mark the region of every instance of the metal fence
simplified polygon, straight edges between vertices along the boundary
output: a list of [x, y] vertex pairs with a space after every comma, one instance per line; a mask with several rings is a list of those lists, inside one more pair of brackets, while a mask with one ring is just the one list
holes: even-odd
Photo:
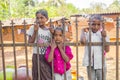
[[[48, 46], [48, 44], [40, 44], [32, 43], [34, 44], [30, 43], [27, 43], [26, 27], [26, 23], [27, 25], [26, 21], [23, 22], [24, 30], [25, 30], [24, 35], [24, 43], [16, 43], [15, 40], [14, 25], [14, 21], [11, 21], [12, 38], [13, 43], [3, 43], [3, 36], [4, 38], [2, 31], [3, 25], [1, 20], [0, 23], [0, 42], [1, 40], [0, 44], [1, 52], [0, 54], [2, 55], [1, 59], [2, 57], [2, 63], [3, 75], [4, 79], [2, 80], [7, 80], [6, 75], [6, 67], [5, 60], [4, 47], [13, 47], [14, 62], [15, 74], [15, 80], [16, 80], [18, 76], [17, 75], [17, 66], [16, 62], [17, 64], [16, 60], [17, 62], [16, 57], [16, 47], [21, 46], [25, 48], [25, 52], [26, 66], [27, 67], [26, 71], [27, 77], [29, 76], [28, 67], [29, 69], [28, 62], [28, 52], [27, 47], [35, 46], [39, 47], [40, 46]], [[119, 52], [120, 54], [119, 49], [119, 44], [120, 46], [119, 38], [119, 34], [120, 20], [118, 16], [116, 19], [116, 41], [114, 42], [104, 42], [104, 41], [101, 43], [94, 43], [90, 42], [85, 44], [86, 45], [81, 44], [78, 39], [79, 39], [78, 34], [79, 36], [78, 31], [78, 22], [77, 17], [79, 16], [74, 16], [76, 17], [75, 26], [72, 26], [76, 28], [76, 40], [75, 44], [74, 42], [65, 42], [65, 45], [75, 46], [76, 48], [76, 70], [77, 74], [76, 76], [76, 80], [80, 80], [79, 77], [79, 58], [78, 54], [79, 52], [79, 48], [77, 47], [82, 46], [88, 45], [91, 49], [91, 46], [96, 45], [94, 46], [98, 45], [103, 46], [103, 53], [104, 51], [104, 45], [107, 44], [111, 46], [116, 46], [116, 80], [119, 80]], [[103, 56], [102, 61], [104, 61], [104, 54], [101, 56]], [[89, 67], [90, 72], [91, 71], [91, 67]], [[64, 24], [64, 19], [63, 21], [63, 26]], [[103, 74], [105, 73], [102, 70]], [[89, 76], [90, 78], [92, 77], [90, 76]], [[26, 79], [29, 80], [29, 78]], [[54, 78], [51, 79], [54, 80]], [[53, 72], [52, 74], [54, 74]], [[103, 25], [104, 27], [104, 24]], [[39, 73], [40, 75], [40, 72]], [[104, 79], [104, 76], [103, 77]]]

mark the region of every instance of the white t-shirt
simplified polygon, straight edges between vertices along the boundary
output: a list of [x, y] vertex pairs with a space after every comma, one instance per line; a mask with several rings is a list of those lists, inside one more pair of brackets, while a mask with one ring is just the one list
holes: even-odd
[[[50, 43], [50, 40], [51, 40], [51, 34], [50, 31], [48, 29], [43, 29], [39, 27], [39, 29], [38, 29], [38, 37], [37, 36], [34, 43], [37, 43], [38, 42], [38, 43]], [[32, 36], [34, 32], [34, 26], [31, 26], [27, 32], [27, 34], [28, 36]], [[39, 54], [44, 54], [45, 53], [46, 47], [41, 47], [39, 48]], [[37, 47], [36, 46], [35, 47], [33, 47], [33, 52], [34, 54], [37, 54]], [[39, 38], [37, 39], [37, 38]]]

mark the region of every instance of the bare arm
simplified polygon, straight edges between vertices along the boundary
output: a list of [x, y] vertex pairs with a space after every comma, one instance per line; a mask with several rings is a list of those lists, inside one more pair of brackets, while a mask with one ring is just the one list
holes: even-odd
[[34, 43], [36, 38], [36, 36], [38, 33], [39, 24], [37, 23], [35, 24], [34, 25], [34, 31], [32, 36], [29, 36], [28, 43]]
[[34, 43], [37, 33], [37, 32], [34, 31], [33, 35], [31, 36], [29, 36], [28, 43]]
[[105, 51], [108, 52], [109, 52], [110, 48], [110, 46], [109, 45], [105, 45]]
[[54, 51], [56, 47], [56, 44], [54, 40], [53, 40], [51, 44], [50, 43], [51, 49], [51, 50], [48, 56], [48, 62], [52, 62], [52, 61], [54, 57]]
[[54, 54], [54, 49], [51, 49], [50, 53], [48, 57], [48, 62], [52, 62]]
[[68, 62], [70, 60], [68, 56], [66, 54], [62, 47], [62, 43], [58, 44], [58, 47], [61, 53], [61, 55], [65, 62]]
[[86, 38], [84, 37], [86, 36], [82, 37], [80, 42], [83, 44], [87, 43], [86, 42]]
[[81, 31], [81, 35], [80, 42], [83, 44], [85, 44], [87, 40], [86, 39], [85, 33], [87, 33], [89, 29], [87, 28], [83, 28]]
[[[110, 46], [109, 45], [105, 45], [104, 48], [106, 52], [109, 52], [110, 48]], [[106, 35], [107, 37], [106, 31], [103, 30], [101, 33], [103, 38], [106, 38]], [[106, 43], [106, 39], [104, 40]]]

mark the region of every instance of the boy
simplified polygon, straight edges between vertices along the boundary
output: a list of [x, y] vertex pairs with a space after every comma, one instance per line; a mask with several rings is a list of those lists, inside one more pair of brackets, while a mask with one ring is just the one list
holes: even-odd
[[[89, 80], [102, 80], [102, 46], [91, 46], [91, 63], [89, 63], [89, 54], [90, 54], [89, 50], [89, 46], [85, 46], [85, 51], [83, 61], [83, 66], [86, 66], [87, 68], [87, 72], [89, 77], [91, 74], [91, 79]], [[105, 41], [108, 42], [109, 42], [109, 39], [106, 34], [106, 31], [102, 30], [101, 32], [100, 30], [102, 26], [102, 17], [99, 15], [91, 15], [91, 17], [89, 19], [89, 25], [91, 28], [91, 42], [102, 42], [102, 38], [105, 38]], [[89, 29], [87, 28], [85, 29], [83, 29], [81, 37], [81, 43], [85, 44], [86, 42], [90, 42], [89, 37], [90, 36], [89, 33]], [[107, 52], [109, 52], [109, 45], [105, 45], [104, 47], [104, 51]], [[105, 64], [104, 66], [104, 80], [106, 79], [106, 66]], [[90, 65], [88, 64], [91, 64], [91, 71], [90, 73], [89, 67]], [[105, 62], [104, 60], [104, 65], [105, 63]]]

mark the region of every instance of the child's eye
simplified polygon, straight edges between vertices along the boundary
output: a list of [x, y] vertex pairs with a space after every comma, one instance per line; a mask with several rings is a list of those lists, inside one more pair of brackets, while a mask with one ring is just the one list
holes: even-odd
[[43, 19], [45, 17], [40, 17], [40, 19]]

